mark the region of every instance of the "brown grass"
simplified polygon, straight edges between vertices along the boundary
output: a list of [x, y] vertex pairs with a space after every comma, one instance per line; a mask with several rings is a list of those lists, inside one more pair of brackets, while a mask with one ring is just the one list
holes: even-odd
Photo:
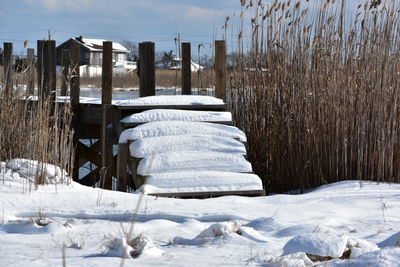
[[[23, 158], [35, 160], [40, 162], [53, 164], [58, 166], [70, 173], [72, 165], [73, 155], [72, 130], [70, 128], [71, 113], [68, 105], [55, 105], [50, 100], [32, 101], [24, 101], [20, 99], [25, 98], [24, 91], [20, 88], [15, 86], [10, 94], [5, 95], [4, 91], [0, 90], [0, 161], [5, 161], [14, 158]], [[36, 185], [46, 183], [42, 176], [38, 172], [35, 182]], [[18, 75], [13, 76], [18, 78]]]
[[[181, 88], [181, 71], [169, 70], [156, 70], [156, 87], [162, 87], [169, 88], [176, 87]], [[113, 87], [118, 88], [139, 88], [139, 80], [135, 71], [134, 73], [120, 74], [114, 74], [113, 81]], [[192, 75], [192, 88], [209, 88], [214, 86], [213, 79], [213, 70], [205, 70], [198, 73], [193, 71]], [[85, 86], [92, 85], [96, 87], [101, 88], [101, 77], [81, 77], [81, 85]]]
[[250, 149], [249, 157], [256, 172], [262, 179], [268, 192], [281, 192], [297, 189], [303, 190], [324, 184], [343, 180], [358, 179], [373, 181], [400, 182], [400, 96], [399, 17], [400, 9], [398, 1], [391, 1], [388, 7], [371, 8], [367, 5], [359, 7], [354, 18], [346, 14], [345, 1], [277, 1], [265, 5], [242, 6], [243, 14], [252, 15], [252, 27], [247, 33], [243, 21], [239, 23], [238, 44], [239, 58], [229, 81], [230, 91], [230, 100], [236, 124], [246, 132]]

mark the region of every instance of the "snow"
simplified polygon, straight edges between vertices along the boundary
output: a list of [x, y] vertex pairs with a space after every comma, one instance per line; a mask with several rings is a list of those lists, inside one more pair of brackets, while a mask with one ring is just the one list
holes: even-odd
[[176, 193], [199, 192], [233, 191], [262, 190], [262, 184], [260, 179], [257, 175], [253, 174], [211, 171], [188, 171], [186, 172], [169, 172], [153, 174], [147, 177], [146, 182], [139, 190], [145, 194], [166, 193]]
[[59, 183], [66, 179], [67, 173], [61, 170], [61, 168], [57, 166], [45, 163], [39, 163], [38, 161], [18, 158], [16, 159], [10, 160], [6, 163], [6, 167], [14, 173], [14, 175], [18, 175], [22, 177], [43, 177], [45, 183], [53, 183], [51, 184]]
[[129, 147], [131, 156], [138, 158], [143, 158], [150, 155], [160, 153], [184, 151], [187, 152], [220, 152], [241, 155], [246, 155], [246, 150], [244, 144], [234, 139], [226, 137], [194, 134], [185, 134], [187, 135], [151, 137], [135, 140]]
[[252, 166], [243, 156], [239, 155], [216, 152], [204, 152], [200, 153], [196, 152], [190, 152], [180, 151], [178, 152], [167, 152], [159, 154], [155, 154], [144, 157], [140, 162], [138, 166], [137, 173], [140, 175], [147, 175], [153, 173], [160, 173], [168, 171], [176, 172], [177, 171], [203, 171], [207, 170], [220, 171], [241, 172], [248, 173], [252, 172]]
[[313, 234], [302, 235], [294, 237], [283, 247], [283, 255], [294, 254], [292, 253], [303, 252], [309, 254], [320, 256], [328, 256], [334, 258], [338, 258], [342, 256], [345, 251], [347, 242], [349, 237], [345, 235], [335, 235], [329, 234], [311, 233]]
[[[400, 248], [390, 241], [386, 247], [384, 240], [395, 240], [400, 230], [400, 184], [348, 181], [332, 184], [302, 195], [274, 195], [256, 198], [229, 196], [201, 200], [152, 197], [137, 193], [131, 194], [82, 186], [77, 183], [39, 186], [37, 190], [25, 190], [27, 182], [32, 178], [14, 174], [4, 163], [0, 163], [0, 266], [62, 266], [62, 255], [64, 250], [66, 266], [120, 266], [124, 250], [137, 251], [124, 260], [124, 266], [310, 266], [397, 266], [400, 261]], [[283, 255], [285, 245], [295, 237], [319, 235], [319, 240], [325, 240], [325, 249], [343, 244], [333, 237], [348, 237], [346, 248], [357, 248], [357, 252], [349, 259], [335, 259], [323, 262], [311, 262], [305, 251]], [[135, 221], [132, 234], [128, 235], [132, 220]], [[382, 212], [382, 199], [386, 205], [385, 216]], [[108, 249], [114, 247], [115, 255]]]
[[216, 122], [228, 122], [232, 121], [232, 116], [230, 112], [203, 111], [180, 110], [172, 109], [153, 109], [131, 115], [122, 119], [121, 122], [124, 123], [142, 123], [158, 121], [181, 121]]
[[158, 121], [154, 122], [151, 122], [137, 126], [137, 127], [124, 130], [121, 134], [119, 139], [119, 143], [126, 143], [130, 140], [136, 140], [142, 138], [166, 136], [172, 136], [193, 134], [197, 134], [215, 136], [228, 137], [237, 139], [242, 142], [246, 142], [246, 137], [244, 133], [239, 129], [237, 127], [219, 124], [202, 122], [169, 121]]
[[391, 247], [400, 247], [400, 232], [398, 232], [379, 243], [378, 245], [380, 248]]

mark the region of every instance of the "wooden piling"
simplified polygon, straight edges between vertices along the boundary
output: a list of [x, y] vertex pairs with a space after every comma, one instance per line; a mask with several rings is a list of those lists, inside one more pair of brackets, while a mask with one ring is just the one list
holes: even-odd
[[67, 95], [69, 80], [69, 67], [70, 63], [69, 54], [69, 50], [65, 49], [64, 48], [61, 52], [61, 89], [60, 94], [61, 96], [65, 96]]
[[13, 71], [12, 66], [12, 58], [13, 44], [8, 42], [3, 43], [4, 52], [4, 70], [3, 79], [5, 94], [7, 95], [11, 92], [12, 88], [12, 75]]
[[142, 97], [147, 96], [151, 96], [155, 95], [155, 46], [153, 42], [144, 42], [139, 44], [139, 60], [138, 73], [140, 81], [139, 92], [139, 96]]
[[112, 126], [112, 112], [113, 112], [111, 103], [112, 101], [112, 73], [113, 69], [112, 54], [112, 42], [103, 42], [102, 71], [102, 127], [101, 135], [102, 143], [102, 167], [103, 171], [101, 173], [105, 176], [100, 178], [103, 178], [102, 187], [106, 189], [112, 190], [112, 176], [113, 154], [113, 143], [108, 141], [109, 137], [110, 126]]
[[127, 171], [128, 167], [129, 145], [127, 144], [118, 144], [118, 152], [117, 167], [118, 191], [125, 192], [127, 191], [127, 181], [128, 175]]
[[71, 47], [71, 68], [70, 91], [70, 96], [72, 116], [72, 127], [74, 130], [73, 142], [74, 142], [75, 153], [73, 167], [73, 172], [72, 176], [74, 181], [79, 181], [79, 162], [80, 160], [78, 148], [79, 141], [80, 125], [80, 90], [80, 72], [79, 68], [80, 58], [80, 49], [79, 44], [73, 43]]
[[191, 93], [191, 44], [189, 43], [184, 42], [183, 44], [182, 42], [182, 55], [181, 72], [182, 80], [181, 78], [182, 84], [182, 94], [185, 95], [190, 95]]
[[37, 69], [38, 73], [38, 94], [41, 99], [47, 99], [49, 96], [52, 101], [56, 100], [55, 99], [56, 93], [56, 59], [55, 40], [39, 40], [37, 44], [38, 56], [38, 65]]
[[216, 78], [215, 93], [216, 97], [222, 99], [225, 103], [226, 101], [226, 45], [225, 40], [218, 40], [216, 41], [215, 42], [215, 70]]
[[34, 49], [30, 48], [28, 48], [27, 51], [27, 67], [28, 65], [27, 73], [28, 77], [27, 88], [27, 94], [30, 95], [34, 95], [34, 73], [35, 69], [34, 64], [34, 57], [35, 57], [34, 53]]

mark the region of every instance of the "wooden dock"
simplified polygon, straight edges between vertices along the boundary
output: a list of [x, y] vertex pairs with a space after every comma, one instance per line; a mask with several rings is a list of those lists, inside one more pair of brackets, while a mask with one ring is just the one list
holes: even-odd
[[[120, 120], [129, 115], [152, 109], [173, 109], [207, 111], [227, 111], [226, 104], [149, 105], [122, 105], [113, 103], [112, 96], [112, 79], [113, 75], [112, 48], [112, 42], [104, 42], [102, 57], [102, 96], [98, 103], [91, 103], [81, 102], [80, 93], [80, 80], [79, 65], [81, 53], [78, 44], [73, 45], [69, 51], [63, 51], [62, 90], [62, 96], [66, 93], [68, 85], [66, 75], [69, 75], [70, 103], [73, 114], [71, 126], [74, 130], [74, 139], [75, 153], [72, 176], [75, 181], [88, 186], [94, 186], [100, 182], [100, 186], [105, 189], [117, 189], [121, 191], [126, 191], [128, 187], [136, 189], [133, 177], [129, 177], [130, 173], [126, 169], [128, 158], [128, 147], [117, 143], [124, 128], [137, 126], [133, 125], [122, 124]], [[55, 41], [39, 40], [38, 44], [37, 81], [39, 99], [45, 99], [49, 97], [55, 101], [55, 84], [56, 73], [55, 67]], [[139, 43], [139, 62], [138, 73], [140, 80], [139, 97], [151, 96], [155, 95], [155, 65], [154, 56], [155, 52], [154, 43], [150, 42]], [[215, 58], [216, 96], [226, 102], [226, 50], [225, 41], [215, 41]], [[182, 43], [182, 50], [182, 94], [191, 94], [190, 43]], [[197, 195], [191, 193], [175, 194], [165, 194], [165, 196], [195, 197], [208, 196], [215, 196], [231, 194], [239, 195], [244, 192], [236, 191], [228, 192], [207, 192]], [[89, 162], [97, 167], [84, 177], [79, 177], [79, 169]], [[6, 64], [5, 71], [5, 89], [9, 91], [9, 69]], [[5, 44], [5, 53], [8, 59], [12, 52], [12, 46]], [[247, 192], [246, 195], [255, 195], [266, 194], [262, 191]], [[113, 152], [116, 145], [119, 145], [119, 157]], [[97, 140], [89, 146], [82, 140]], [[29, 50], [31, 57], [33, 52]], [[70, 60], [67, 60], [68, 52]]]

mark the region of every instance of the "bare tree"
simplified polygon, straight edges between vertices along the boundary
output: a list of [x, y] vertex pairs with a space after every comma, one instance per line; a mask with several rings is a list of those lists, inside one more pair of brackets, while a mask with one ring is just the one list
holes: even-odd
[[125, 39], [120, 41], [120, 44], [127, 48], [130, 52], [127, 55], [127, 60], [130, 61], [137, 61], [138, 55], [138, 48], [137, 43], [134, 42], [130, 40]]

